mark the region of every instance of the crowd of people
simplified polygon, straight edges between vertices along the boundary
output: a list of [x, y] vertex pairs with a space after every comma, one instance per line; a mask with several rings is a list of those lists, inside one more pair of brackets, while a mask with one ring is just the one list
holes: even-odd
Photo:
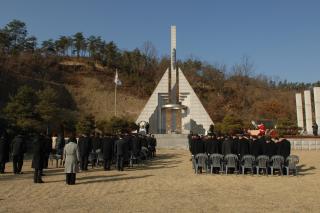
[[218, 153], [224, 155], [231, 154], [235, 154], [242, 158], [242, 156], [250, 154], [256, 157], [260, 155], [265, 155], [270, 157], [276, 155], [281, 155], [285, 159], [290, 155], [291, 145], [287, 139], [283, 138], [276, 138], [272, 139], [271, 137], [258, 135], [259, 136], [250, 136], [241, 134], [237, 135], [229, 135], [221, 136], [211, 135], [203, 136], [190, 134], [188, 138], [189, 138], [189, 149], [192, 155], [197, 155], [195, 154], [202, 153], [213, 154]]
[[272, 138], [266, 135], [262, 135], [254, 136], [242, 134], [217, 136], [213, 134], [205, 136], [190, 134], [188, 137], [189, 144], [189, 148], [191, 155], [195, 156], [200, 153], [213, 154], [221, 154], [225, 156], [229, 154], [233, 154], [237, 156], [241, 160], [243, 156], [247, 155], [251, 155], [256, 158], [261, 155], [269, 156], [267, 157], [271, 158], [272, 156], [279, 155], [286, 159], [290, 156], [291, 146], [290, 142], [284, 138]]
[[[34, 168], [34, 183], [42, 183], [43, 170], [48, 168], [49, 159], [54, 159], [59, 160], [65, 169], [66, 177], [66, 183], [70, 185], [75, 184], [76, 178], [76, 173], [80, 171], [88, 171], [88, 163], [93, 167], [101, 166], [96, 163], [101, 162], [105, 171], [111, 170], [111, 166], [115, 164], [118, 171], [123, 171], [125, 166], [129, 164], [132, 159], [136, 160], [144, 160], [155, 156], [157, 142], [153, 135], [147, 134], [131, 134], [127, 133], [114, 135], [108, 134], [83, 134], [78, 137], [73, 133], [70, 137], [66, 138], [61, 134], [51, 137], [48, 134], [42, 133], [33, 135], [32, 140], [32, 168]], [[13, 173], [17, 175], [24, 173], [22, 171], [25, 153], [29, 152], [26, 140], [24, 134], [18, 134], [10, 141], [5, 129], [0, 132], [0, 172], [4, 174], [6, 164], [12, 157], [13, 167]]]

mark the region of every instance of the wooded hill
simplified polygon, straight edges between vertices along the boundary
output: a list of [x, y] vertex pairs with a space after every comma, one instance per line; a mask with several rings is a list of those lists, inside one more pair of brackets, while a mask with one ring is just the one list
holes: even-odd
[[[82, 114], [93, 114], [97, 120], [104, 120], [114, 116], [114, 86], [113, 79], [117, 68], [122, 84], [118, 89], [118, 115], [135, 120], [163, 74], [170, 64], [169, 56], [159, 57], [154, 46], [149, 42], [144, 43], [140, 49], [129, 50], [120, 50], [114, 42], [108, 42], [97, 36], [86, 37], [80, 32], [67, 36], [61, 36], [57, 39], [49, 39], [39, 44], [35, 36], [29, 36], [25, 22], [14, 20], [0, 29], [0, 109], [4, 108], [10, 100], [10, 96], [14, 96], [21, 85], [28, 85], [37, 90], [42, 90], [49, 86], [58, 93], [58, 106], [73, 113], [75, 119]], [[285, 118], [295, 122], [296, 117], [295, 108], [295, 92], [307, 89], [314, 85], [320, 85], [318, 81], [314, 84], [294, 83], [283, 81], [276, 81], [267, 76], [255, 75], [253, 63], [247, 57], [243, 57], [241, 63], [234, 65], [228, 72], [225, 65], [214, 66], [196, 59], [189, 59], [177, 62], [177, 66], [181, 68], [214, 122], [221, 122], [226, 115], [233, 115], [241, 119], [246, 123], [252, 120], [263, 119], [271, 119], [276, 121], [281, 118]], [[2, 116], [6, 116], [1, 109]]]

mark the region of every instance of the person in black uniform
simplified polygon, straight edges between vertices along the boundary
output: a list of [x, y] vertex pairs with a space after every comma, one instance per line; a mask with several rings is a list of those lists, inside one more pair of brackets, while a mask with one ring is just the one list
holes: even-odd
[[52, 151], [52, 139], [47, 133], [46, 135], [42, 134], [42, 136], [44, 140], [44, 151], [45, 155], [44, 153], [44, 158], [43, 162], [44, 164], [43, 168], [46, 169], [48, 168], [48, 163], [51, 151]]
[[250, 147], [250, 154], [256, 157], [257, 157], [262, 154], [261, 147], [261, 143], [256, 136], [252, 136], [250, 139], [249, 143]]
[[43, 183], [42, 178], [41, 178], [43, 167], [44, 169], [46, 154], [46, 140], [47, 140], [44, 134], [39, 134], [38, 136], [37, 134], [33, 141], [33, 151], [32, 168], [34, 168], [34, 183]]
[[122, 171], [125, 169], [123, 168], [124, 160], [125, 150], [126, 142], [122, 135], [120, 135], [118, 140], [115, 142], [114, 149], [114, 153], [116, 154], [117, 160], [117, 167], [118, 171]]
[[0, 173], [4, 173], [5, 171], [5, 165], [9, 160], [9, 153], [10, 149], [9, 140], [7, 134], [5, 130], [0, 130]]
[[312, 126], [313, 131], [313, 135], [316, 136], [318, 136], [318, 126], [316, 122], [314, 122]]
[[82, 171], [86, 171], [88, 167], [88, 159], [90, 152], [92, 149], [92, 143], [91, 139], [88, 135], [84, 134], [79, 138], [78, 145], [79, 150], [80, 154], [80, 168]]
[[274, 142], [271, 138], [272, 137], [266, 137], [265, 143], [263, 143], [262, 148], [262, 154], [271, 157], [275, 155], [276, 155], [277, 150], [276, 150], [277, 148]]
[[249, 142], [247, 138], [242, 135], [239, 136], [238, 145], [238, 150], [237, 148], [239, 159], [243, 159], [241, 158], [245, 155], [248, 155], [249, 153]]
[[110, 170], [112, 161], [114, 154], [114, 137], [110, 135], [104, 135], [104, 136], [102, 140], [101, 150], [103, 154], [104, 164], [104, 170], [106, 171]]
[[224, 141], [222, 143], [222, 149], [221, 151], [224, 156], [228, 154], [232, 154], [233, 149], [232, 145], [233, 147], [233, 142], [231, 137], [230, 136], [226, 136], [224, 139]]
[[22, 169], [24, 157], [24, 153], [27, 151], [26, 148], [25, 140], [22, 134], [20, 133], [16, 136], [15, 136], [13, 140], [11, 145], [12, 147], [13, 166], [14, 175], [15, 174], [22, 174]]

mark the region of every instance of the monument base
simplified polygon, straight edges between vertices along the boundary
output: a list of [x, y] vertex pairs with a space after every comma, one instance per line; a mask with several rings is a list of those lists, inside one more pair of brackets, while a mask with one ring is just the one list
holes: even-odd
[[154, 135], [157, 140], [157, 148], [165, 148], [182, 149], [187, 150], [189, 149], [188, 142], [188, 135], [184, 134], [156, 134]]

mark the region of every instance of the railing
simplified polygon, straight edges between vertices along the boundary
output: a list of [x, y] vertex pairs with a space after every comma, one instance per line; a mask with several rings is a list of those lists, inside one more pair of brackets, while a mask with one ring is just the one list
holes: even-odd
[[316, 138], [317, 139], [305, 138], [290, 138], [292, 139], [287, 139], [290, 141], [291, 145], [291, 149], [296, 150], [320, 150], [320, 139]]

